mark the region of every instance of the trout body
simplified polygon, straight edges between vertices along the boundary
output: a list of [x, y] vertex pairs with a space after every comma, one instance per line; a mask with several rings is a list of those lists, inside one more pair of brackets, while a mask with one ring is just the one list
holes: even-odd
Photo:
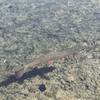
[[49, 53], [46, 55], [42, 55], [34, 60], [33, 62], [28, 64], [24, 66], [25, 67], [15, 72], [15, 77], [17, 78], [21, 78], [25, 72], [26, 72], [28, 68], [34, 68], [38, 66], [40, 66], [44, 64], [48, 64], [48, 63], [51, 59], [52, 61], [55, 60], [63, 58], [67, 56], [68, 56], [72, 55], [73, 57], [79, 55], [81, 55], [80, 51], [84, 50], [88, 50], [87, 51], [92, 49], [93, 47], [92, 48], [90, 47], [81, 46], [79, 49], [79, 46], [74, 46], [76, 47], [68, 48], [67, 50], [60, 52], [53, 52]]

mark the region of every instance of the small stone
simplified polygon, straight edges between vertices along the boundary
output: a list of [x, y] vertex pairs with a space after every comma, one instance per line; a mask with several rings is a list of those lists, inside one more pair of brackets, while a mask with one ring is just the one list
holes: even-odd
[[42, 85], [39, 85], [39, 90], [42, 92], [46, 90], [46, 88], [44, 84], [40, 84]]

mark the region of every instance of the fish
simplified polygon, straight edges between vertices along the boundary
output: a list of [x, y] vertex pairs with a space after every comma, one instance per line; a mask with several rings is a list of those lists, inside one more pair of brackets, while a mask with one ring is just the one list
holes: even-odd
[[88, 51], [92, 49], [93, 48], [95, 47], [80, 46], [73, 46], [75, 47], [67, 48], [67, 50], [54, 52], [51, 52], [45, 55], [44, 54], [35, 59], [34, 60], [34, 61], [24, 66], [24, 67], [17, 71], [15, 71], [15, 77], [18, 79], [22, 77], [25, 72], [27, 72], [27, 69], [32, 68], [33, 70], [33, 68], [47, 64], [53, 64], [55, 60], [62, 59], [63, 59], [70, 56], [70, 55], [75, 58], [78, 54], [79, 55], [81, 56], [81, 55], [80, 51], [84, 50]]

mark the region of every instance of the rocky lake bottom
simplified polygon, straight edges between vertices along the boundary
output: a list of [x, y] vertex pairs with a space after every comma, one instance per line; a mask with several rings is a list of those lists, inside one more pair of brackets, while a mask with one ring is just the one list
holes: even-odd
[[[100, 0], [41, 0], [0, 0], [0, 100], [100, 100]], [[20, 78], [16, 78], [16, 71], [19, 71], [29, 65], [31, 65], [31, 68], [27, 68], [26, 70]], [[54, 57], [53, 62], [49, 58], [49, 53], [53, 53], [55, 55], [50, 55], [50, 57]], [[35, 68], [32, 64], [36, 62], [35, 61], [39, 63]], [[60, 51], [61, 57], [59, 57], [59, 52], [57, 56], [56, 53]], [[64, 54], [63, 51], [67, 51]]]

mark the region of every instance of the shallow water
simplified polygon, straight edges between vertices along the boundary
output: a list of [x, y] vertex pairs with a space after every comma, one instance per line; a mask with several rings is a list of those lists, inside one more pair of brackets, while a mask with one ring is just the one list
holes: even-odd
[[[0, 0], [0, 100], [31, 100], [47, 100], [99, 100], [100, 96], [99, 88], [100, 80], [100, 67], [99, 69], [100, 63], [100, 8], [100, 4], [99, 0], [40, 0], [12, 0], [14, 1], [8, 0]], [[35, 68], [31, 68], [25, 71], [21, 78], [16, 79], [15, 72], [20, 70], [31, 64], [36, 61], [42, 63]], [[52, 52], [53, 54], [54, 52], [53, 58], [57, 58], [50, 66], [48, 63], [48, 56], [46, 56]], [[61, 55], [65, 50], [68, 54], [68, 56], [64, 58], [64, 60], [62, 63], [62, 59], [59, 59], [59, 56], [54, 53], [60, 52]], [[78, 52], [79, 56], [73, 57], [72, 51]], [[42, 92], [39, 87], [43, 86], [42, 85], [46, 88]], [[37, 58], [41, 57], [41, 61], [37, 59]], [[82, 47], [87, 47], [83, 49], [79, 49]], [[73, 49], [68, 50], [72, 47]], [[46, 62], [43, 60], [46, 59]]]

